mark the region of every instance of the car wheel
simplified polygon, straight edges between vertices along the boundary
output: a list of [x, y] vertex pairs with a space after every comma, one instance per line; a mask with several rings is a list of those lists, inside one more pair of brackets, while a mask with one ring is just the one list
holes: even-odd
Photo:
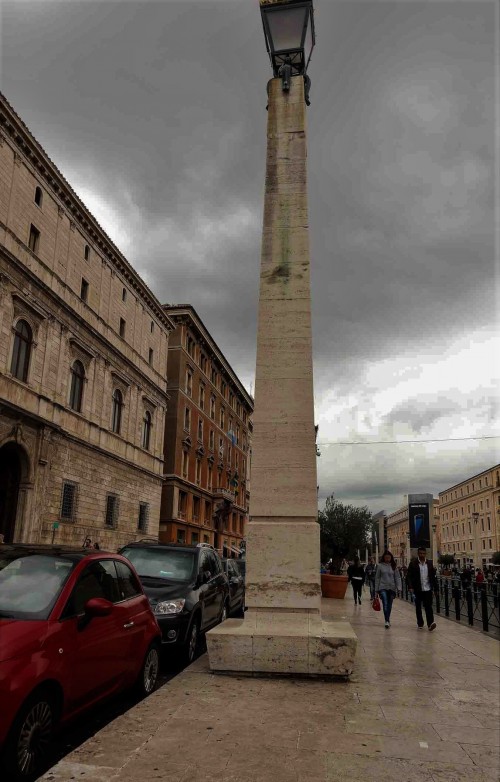
[[195, 660], [196, 652], [198, 647], [199, 635], [199, 620], [195, 618], [192, 622], [189, 632], [185, 647], [185, 658], [188, 664], [190, 664]]
[[47, 690], [41, 690], [28, 699], [21, 708], [12, 726], [5, 749], [5, 766], [14, 779], [28, 781], [36, 777], [47, 755], [56, 722], [56, 709], [54, 699]]
[[147, 652], [138, 678], [136, 686], [137, 693], [142, 697], [148, 696], [154, 689], [156, 685], [158, 677], [160, 664], [160, 651], [158, 643], [153, 642], [150, 646]]

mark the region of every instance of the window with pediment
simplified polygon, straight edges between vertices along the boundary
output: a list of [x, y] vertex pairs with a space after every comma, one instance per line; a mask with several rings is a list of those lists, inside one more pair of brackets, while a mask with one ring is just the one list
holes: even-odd
[[152, 415], [150, 411], [146, 410], [144, 414], [143, 420], [142, 439], [142, 447], [146, 450], [150, 450], [151, 441], [152, 423]]
[[85, 369], [81, 361], [75, 360], [71, 368], [71, 381], [69, 405], [75, 412], [81, 412], [82, 407], [84, 383], [85, 381]]
[[122, 392], [118, 389], [115, 389], [113, 393], [112, 402], [112, 431], [120, 435], [122, 422], [123, 398]]
[[14, 331], [14, 341], [11, 365], [11, 374], [18, 379], [24, 382], [27, 382], [33, 339], [33, 334], [30, 326], [25, 320], [21, 319], [17, 321]]

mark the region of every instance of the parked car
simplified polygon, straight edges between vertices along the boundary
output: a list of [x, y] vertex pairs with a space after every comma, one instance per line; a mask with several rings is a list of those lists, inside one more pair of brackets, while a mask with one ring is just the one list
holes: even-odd
[[200, 635], [227, 618], [229, 607], [229, 585], [218, 553], [209, 545], [166, 544], [153, 542], [136, 542], [121, 549], [121, 553], [131, 561], [138, 573], [144, 589], [161, 629], [163, 643], [177, 649], [188, 663], [192, 662], [195, 656]]
[[229, 589], [229, 615], [234, 615], [243, 616], [245, 605], [245, 580], [238, 565], [238, 560], [231, 558], [222, 558], [223, 567], [228, 579]]
[[135, 572], [129, 561], [120, 555], [90, 549], [80, 550], [57, 546], [2, 545], [0, 553], [0, 765], [12, 778], [26, 781], [34, 778], [43, 763], [53, 732], [57, 727], [105, 698], [134, 685], [142, 695], [147, 695], [155, 688], [159, 667], [160, 630]]

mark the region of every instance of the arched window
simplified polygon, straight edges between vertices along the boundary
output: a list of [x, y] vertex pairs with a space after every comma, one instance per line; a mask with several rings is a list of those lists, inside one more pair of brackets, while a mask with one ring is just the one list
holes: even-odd
[[121, 391], [116, 388], [113, 394], [112, 409], [112, 431], [119, 434], [121, 430], [122, 411], [123, 405], [123, 397]]
[[143, 422], [143, 430], [142, 447], [148, 451], [150, 447], [151, 434], [152, 426], [152, 417], [150, 411], [145, 411]]
[[71, 372], [70, 407], [77, 412], [81, 412], [83, 393], [83, 388], [85, 377], [85, 371], [82, 363], [78, 359], [72, 364]]
[[15, 331], [14, 343], [11, 366], [11, 374], [15, 377], [25, 382], [27, 381], [32, 342], [32, 332], [30, 327], [27, 322], [23, 320], [19, 320], [16, 325]]

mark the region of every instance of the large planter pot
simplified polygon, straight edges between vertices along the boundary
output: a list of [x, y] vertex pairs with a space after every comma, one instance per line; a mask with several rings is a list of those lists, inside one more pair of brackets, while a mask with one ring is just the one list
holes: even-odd
[[326, 598], [344, 599], [346, 593], [348, 582], [348, 577], [345, 575], [339, 575], [321, 574], [321, 586], [322, 596]]

